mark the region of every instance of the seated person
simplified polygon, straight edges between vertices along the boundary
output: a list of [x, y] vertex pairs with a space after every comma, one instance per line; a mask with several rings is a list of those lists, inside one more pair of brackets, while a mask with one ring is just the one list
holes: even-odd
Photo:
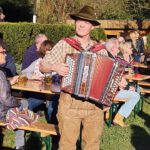
[[118, 53], [118, 57], [119, 56], [129, 63], [130, 63], [130, 65], [133, 60], [134, 59], [132, 53], [133, 55], [133, 51], [131, 50], [133, 50], [131, 41], [128, 41], [120, 43], [119, 48], [120, 52]]
[[[16, 67], [15, 64], [14, 59], [12, 55], [10, 53], [6, 52], [6, 62], [5, 63], [0, 65], [0, 66], [4, 71], [5, 72], [7, 77], [12, 77], [16, 75], [17, 75]], [[7, 50], [7, 46], [5, 42], [1, 39], [0, 40], [1, 45], [2, 44], [5, 49], [6, 50]]]
[[[128, 84], [125, 78], [125, 77], [124, 75], [120, 83], [119, 84], [119, 90], [117, 94], [116, 93], [116, 98], [126, 98], [129, 100], [125, 102], [120, 108], [118, 112], [115, 116], [113, 122], [114, 123], [122, 127], [126, 127], [128, 126], [124, 123], [123, 119], [128, 117], [131, 113], [135, 106], [138, 102], [140, 100], [140, 96], [136, 91], [135, 93], [135, 88], [131, 86], [130, 88], [129, 86], [129, 90], [125, 90], [125, 88], [127, 85]], [[106, 43], [106, 48], [110, 57], [114, 59], [117, 55], [119, 51], [119, 45], [115, 39], [109, 39]]]
[[26, 75], [28, 79], [42, 80], [44, 78], [45, 74], [41, 73], [39, 69], [39, 66], [40, 62], [44, 56], [45, 56], [46, 52], [50, 51], [54, 45], [54, 44], [53, 42], [49, 40], [45, 40], [41, 45], [41, 46], [38, 52], [39, 58], [32, 62], [31, 65], [29, 65], [26, 69], [22, 70], [22, 74]]
[[121, 82], [119, 83], [119, 87], [120, 89], [116, 95], [116, 98], [126, 98], [128, 99], [120, 108], [118, 112], [115, 116], [113, 120], [113, 123], [118, 125], [122, 127], [126, 127], [128, 126], [124, 123], [123, 119], [124, 121], [124, 118], [128, 118], [135, 106], [138, 102], [140, 100], [140, 96], [139, 93], [135, 92], [135, 88], [132, 86], [129, 87], [129, 90], [125, 90], [125, 88], [127, 85], [128, 84], [124, 77], [123, 77]]
[[[33, 61], [31, 65], [26, 68], [27, 69], [22, 70], [22, 74], [26, 75], [28, 79], [41, 80], [41, 81], [45, 79], [43, 78], [48, 75], [49, 76], [53, 75], [51, 74], [44, 74], [41, 72], [40, 72], [39, 68], [40, 62], [47, 52], [48, 54], [52, 48], [53, 48], [54, 44], [53, 42], [49, 40], [45, 40], [41, 45], [40, 49], [39, 49], [38, 53], [40, 57], [40, 58], [36, 59], [38, 60]], [[38, 108], [38, 107], [44, 103], [44, 99], [43, 96], [42, 98], [40, 93], [40, 99], [39, 96], [38, 96], [34, 94], [31, 95], [30, 94], [28, 98], [29, 106], [28, 108], [31, 110], [34, 110]], [[47, 112], [48, 116], [47, 120], [49, 123], [51, 119], [51, 115], [53, 111], [52, 105], [54, 105], [54, 107], [56, 107], [54, 103], [58, 103], [56, 99], [58, 99], [58, 95], [56, 96], [57, 95], [52, 96], [54, 95], [50, 96], [50, 101], [48, 101], [48, 110]]]
[[[17, 107], [28, 107], [28, 105], [26, 101], [25, 100], [19, 101], [18, 101], [12, 96], [11, 95], [10, 85], [9, 84], [6, 78], [6, 76], [4, 72], [3, 72], [1, 68], [0, 69], [0, 121], [5, 121], [6, 119], [6, 115], [10, 108]], [[23, 150], [24, 142], [24, 131], [20, 130], [17, 130], [16, 132], [16, 136], [15, 140], [16, 144], [16, 149]], [[4, 49], [2, 44], [0, 42], [0, 65], [6, 63], [6, 56], [5, 51], [6, 53], [5, 49]], [[14, 77], [10, 80], [10, 84], [15, 84], [17, 81], [18, 77], [14, 76], [16, 77]]]
[[144, 42], [142, 38], [140, 36], [139, 31], [135, 30], [131, 31], [129, 34], [130, 39], [131, 37], [133, 48], [133, 52], [134, 60], [138, 62], [141, 62], [141, 56], [143, 55], [144, 51]]
[[27, 49], [25, 52], [23, 59], [22, 66], [22, 70], [26, 69], [29, 65], [31, 65], [32, 62], [39, 58], [39, 56], [38, 52], [43, 41], [47, 40], [47, 36], [44, 34], [38, 34], [35, 38], [35, 43], [28, 48]]

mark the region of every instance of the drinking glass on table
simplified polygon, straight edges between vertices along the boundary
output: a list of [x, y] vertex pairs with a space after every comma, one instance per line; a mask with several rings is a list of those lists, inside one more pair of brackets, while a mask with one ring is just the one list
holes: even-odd
[[18, 85], [22, 86], [26, 86], [25, 85], [28, 79], [27, 78], [25, 75], [20, 75], [18, 78]]
[[44, 83], [48, 85], [51, 85], [52, 83], [52, 76], [50, 75], [45, 75], [44, 79]]

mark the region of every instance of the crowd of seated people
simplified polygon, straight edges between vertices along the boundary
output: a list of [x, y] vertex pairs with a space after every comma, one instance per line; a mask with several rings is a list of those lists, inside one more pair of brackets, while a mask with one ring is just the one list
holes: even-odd
[[[120, 108], [118, 112], [115, 116], [113, 120], [113, 123], [122, 126], [120, 127], [124, 127], [128, 126], [124, 123], [123, 119], [128, 117], [131, 113], [135, 106], [138, 102], [140, 100], [140, 96], [138, 92], [137, 94], [135, 87], [131, 86], [128, 86], [128, 82], [127, 81], [125, 77], [126, 76], [123, 76], [121, 82], [117, 85], [119, 85], [119, 89], [115, 97], [118, 98], [123, 98], [128, 99]], [[132, 60], [132, 55], [131, 57], [132, 51], [132, 43], [130, 42], [121, 42], [119, 45], [119, 41], [117, 39], [113, 38], [114, 39], [108, 39], [105, 44], [106, 45], [106, 49], [108, 52], [109, 57], [115, 59], [116, 56], [119, 56], [125, 60], [130, 63]], [[127, 88], [128, 87], [128, 90]]]

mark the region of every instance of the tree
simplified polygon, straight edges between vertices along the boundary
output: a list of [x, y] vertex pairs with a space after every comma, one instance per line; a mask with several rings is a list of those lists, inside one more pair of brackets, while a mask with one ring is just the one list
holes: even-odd
[[93, 6], [96, 10], [97, 19], [150, 19], [150, 5], [149, 0], [20, 0], [22, 1], [16, 0], [0, 0], [0, 4], [4, 9], [4, 11], [6, 15], [6, 20], [9, 21], [32, 21], [32, 17], [34, 8], [34, 4], [37, 2], [38, 3], [38, 7], [36, 7], [36, 12], [38, 16], [37, 21], [40, 23], [61, 23], [65, 22], [68, 17], [68, 13], [69, 14], [73, 12], [77, 12], [84, 5], [88, 5], [86, 4]]
[[[38, 9], [38, 21], [42, 23], [44, 23], [65, 22], [67, 18], [69, 13], [73, 12], [77, 12], [80, 8], [87, 4], [93, 6], [96, 10], [97, 19], [127, 19], [128, 17], [128, 15], [124, 8], [126, 7], [126, 2], [125, 4], [124, 0], [87, 0], [43, 0], [40, 4], [40, 9]], [[43, 9], [44, 8], [46, 9]]]
[[131, 19], [139, 19], [141, 20], [146, 19], [150, 19], [150, 4], [149, 0], [125, 0], [126, 6], [126, 7], [128, 14], [129, 15]]

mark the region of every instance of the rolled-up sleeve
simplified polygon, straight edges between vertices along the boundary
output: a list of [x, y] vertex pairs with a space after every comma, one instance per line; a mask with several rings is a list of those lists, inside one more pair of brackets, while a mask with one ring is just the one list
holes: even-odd
[[50, 64], [61, 63], [65, 62], [65, 57], [66, 55], [69, 51], [69, 47], [67, 43], [63, 40], [62, 40], [58, 42], [51, 51], [46, 53], [45, 57], [43, 58], [42, 62]]

